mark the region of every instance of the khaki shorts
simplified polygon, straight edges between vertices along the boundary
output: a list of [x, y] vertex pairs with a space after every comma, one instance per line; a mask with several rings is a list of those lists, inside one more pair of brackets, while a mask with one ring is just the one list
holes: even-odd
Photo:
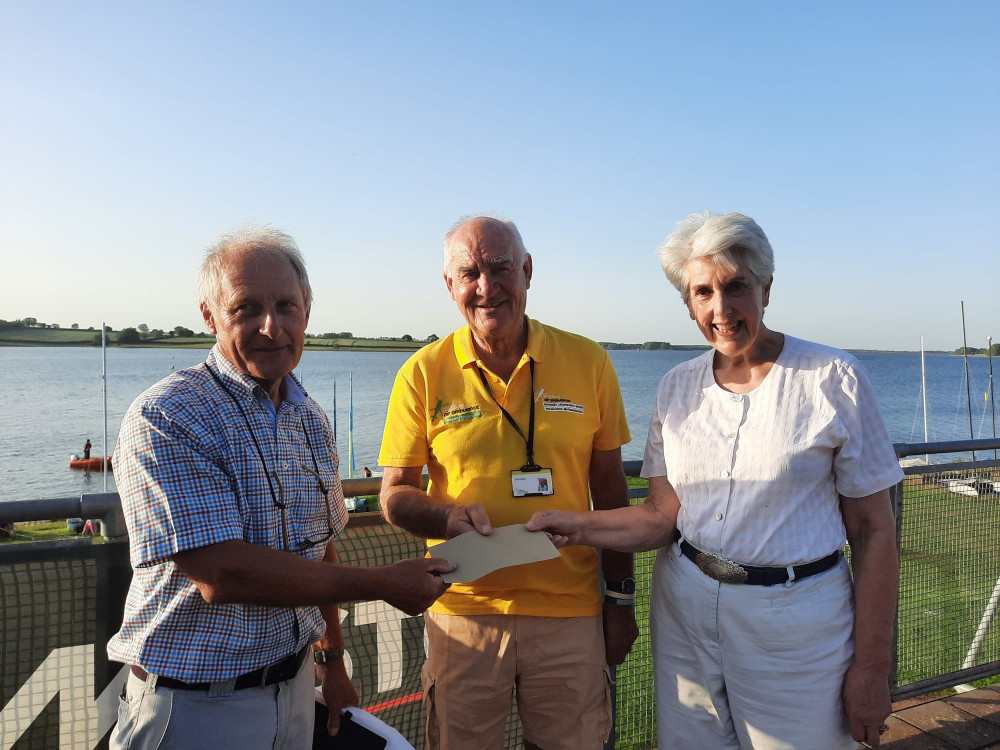
[[422, 676], [427, 719], [426, 730], [428, 750], [491, 750], [503, 748], [505, 728], [514, 694], [525, 739], [545, 750], [601, 748], [611, 729], [610, 675], [605, 660], [601, 616], [562, 618], [503, 615], [452, 616], [426, 612], [425, 617], [429, 648]]

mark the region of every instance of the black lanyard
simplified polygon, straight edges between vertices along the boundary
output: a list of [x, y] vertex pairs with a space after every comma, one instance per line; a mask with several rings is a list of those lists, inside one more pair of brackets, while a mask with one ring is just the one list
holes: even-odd
[[534, 360], [529, 356], [530, 388], [530, 410], [528, 436], [526, 437], [521, 429], [509, 412], [497, 401], [482, 369], [477, 362], [477, 369], [487, 392], [497, 405], [503, 415], [525, 441], [526, 445], [527, 463], [521, 467], [521, 471], [538, 471], [541, 467], [535, 464], [533, 458], [533, 446], [535, 415], [534, 403], [535, 399], [533, 384], [534, 368]]
[[[286, 551], [290, 549], [287, 525], [287, 502], [284, 502], [283, 491], [281, 501], [274, 489], [271, 475], [267, 469], [267, 462], [249, 419], [241, 403], [206, 362], [204, 367], [220, 387], [229, 397], [237, 407], [242, 416], [260, 459], [273, 503], [281, 512], [283, 546]], [[304, 437], [309, 450], [314, 467], [316, 476], [320, 481], [321, 492], [325, 489], [323, 485], [318, 464], [314, 450], [308, 435], [308, 431], [300, 414], [299, 418], [302, 425]], [[327, 505], [328, 515], [331, 520], [330, 527], [332, 533], [332, 511], [329, 506], [329, 501], [327, 493], [323, 492]], [[275, 471], [275, 480], [278, 475]]]

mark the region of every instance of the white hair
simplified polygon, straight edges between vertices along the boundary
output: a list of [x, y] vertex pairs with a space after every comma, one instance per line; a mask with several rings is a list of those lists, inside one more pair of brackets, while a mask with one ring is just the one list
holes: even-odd
[[753, 219], [739, 213], [716, 214], [706, 210], [689, 216], [678, 223], [676, 230], [668, 236], [658, 250], [659, 259], [669, 281], [681, 294], [686, 304], [688, 300], [689, 285], [688, 265], [691, 260], [704, 258], [734, 272], [741, 262], [744, 262], [758, 282], [765, 284], [774, 273], [773, 250], [764, 232]]
[[480, 220], [502, 224], [511, 235], [514, 241], [514, 246], [519, 255], [516, 261], [521, 262], [528, 254], [519, 231], [513, 220], [497, 215], [479, 214], [481, 215], [467, 215], [460, 218], [450, 229], [445, 236], [443, 244], [444, 253], [443, 272], [448, 274], [452, 266], [456, 251], [466, 246], [453, 241], [457, 232], [470, 222]]
[[198, 275], [199, 302], [215, 312], [219, 303], [226, 256], [230, 251], [239, 251], [256, 258], [280, 258], [288, 261], [293, 267], [300, 281], [306, 309], [311, 308], [312, 292], [303, 257], [296, 243], [292, 237], [275, 228], [249, 225], [241, 227], [221, 235], [213, 245], [206, 250]]

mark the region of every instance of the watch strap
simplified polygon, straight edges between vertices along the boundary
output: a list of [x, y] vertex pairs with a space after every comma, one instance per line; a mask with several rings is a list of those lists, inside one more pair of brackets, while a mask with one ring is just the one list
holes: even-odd
[[326, 664], [341, 660], [345, 652], [343, 647], [334, 649], [314, 649], [312, 650], [314, 664]]
[[634, 594], [624, 594], [608, 590], [604, 594], [604, 603], [607, 604], [622, 606], [634, 606], [636, 598]]

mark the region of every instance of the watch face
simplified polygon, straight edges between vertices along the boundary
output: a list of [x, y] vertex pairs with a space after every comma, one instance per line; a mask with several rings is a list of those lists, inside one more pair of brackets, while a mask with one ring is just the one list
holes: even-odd
[[630, 595], [635, 593], [636, 584], [634, 578], [628, 578], [620, 581], [607, 582], [606, 587], [607, 589], [618, 593]]

